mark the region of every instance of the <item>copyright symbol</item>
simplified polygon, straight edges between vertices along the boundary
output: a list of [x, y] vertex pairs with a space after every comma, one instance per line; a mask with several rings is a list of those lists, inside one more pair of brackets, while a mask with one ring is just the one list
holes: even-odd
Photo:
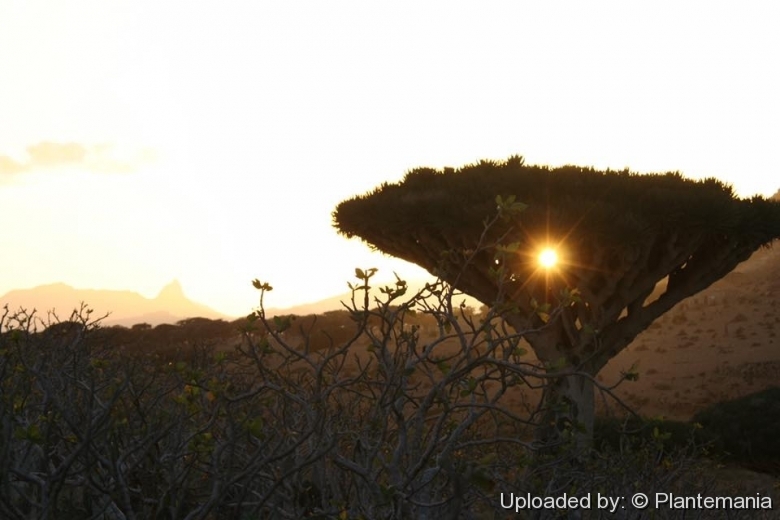
[[638, 509], [645, 509], [647, 506], [649, 501], [647, 496], [642, 493], [637, 493], [632, 496], [631, 502], [633, 506]]

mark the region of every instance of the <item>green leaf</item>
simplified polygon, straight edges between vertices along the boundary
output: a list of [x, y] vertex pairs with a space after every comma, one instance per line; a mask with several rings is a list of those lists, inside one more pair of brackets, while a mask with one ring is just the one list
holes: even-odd
[[576, 301], [578, 302], [581, 301], [580, 295], [578, 289], [571, 289], [567, 287], [560, 290], [560, 299], [563, 304], [569, 304]]
[[596, 330], [589, 324], [587, 324], [587, 323], [583, 325], [582, 329], [585, 334], [591, 335], [595, 334]]
[[498, 213], [505, 219], [510, 216], [523, 211], [528, 207], [526, 204], [520, 202], [516, 202], [516, 195], [510, 195], [503, 199], [499, 194], [495, 199], [497, 207]]
[[653, 430], [653, 438], [657, 441], [663, 441], [668, 440], [671, 436], [671, 432], [667, 432], [663, 433], [660, 432], [657, 426], [655, 426]]
[[501, 244], [496, 246], [496, 250], [501, 253], [505, 253], [509, 254], [517, 252], [519, 250], [520, 244], [519, 242], [513, 242], [508, 244]]
[[565, 357], [561, 357], [556, 360], [555, 361], [548, 364], [548, 369], [554, 371], [559, 370], [567, 366], [567, 362]]
[[635, 363], [626, 371], [622, 373], [623, 377], [628, 381], [638, 381], [639, 377], [638, 367], [636, 363]]
[[27, 440], [34, 443], [40, 443], [43, 439], [39, 426], [35, 423], [31, 423], [27, 428], [17, 428], [15, 434], [15, 438]]
[[283, 332], [287, 330], [291, 327], [291, 323], [293, 318], [292, 316], [278, 317], [280, 316], [274, 316], [273, 320], [277, 330], [277, 332]]
[[255, 417], [247, 422], [247, 431], [252, 435], [256, 437], [262, 437], [263, 419], [260, 417]]
[[267, 283], [260, 282], [257, 278], [252, 281], [253, 288], [264, 291], [271, 291], [273, 288]]

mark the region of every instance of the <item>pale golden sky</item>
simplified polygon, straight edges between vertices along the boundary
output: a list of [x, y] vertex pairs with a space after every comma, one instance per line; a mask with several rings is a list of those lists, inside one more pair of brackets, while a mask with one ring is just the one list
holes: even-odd
[[0, 288], [0, 296], [9, 290], [60, 281], [82, 288], [132, 289], [151, 297], [175, 277], [190, 297], [231, 315], [246, 315], [257, 302], [250, 281], [257, 277], [276, 286], [267, 303], [276, 308], [342, 293], [355, 268], [377, 266], [384, 275], [422, 276], [422, 270], [370, 253], [358, 242], [341, 239], [331, 226], [331, 212], [338, 202], [420, 166], [458, 166], [481, 159], [523, 154], [529, 163], [575, 164], [649, 171], [678, 170], [693, 178], [714, 176], [732, 184], [740, 195], [771, 195], [780, 188], [778, 171], [780, 3], [772, 1], [717, 2], [425, 2], [304, 2], [0, 1]]

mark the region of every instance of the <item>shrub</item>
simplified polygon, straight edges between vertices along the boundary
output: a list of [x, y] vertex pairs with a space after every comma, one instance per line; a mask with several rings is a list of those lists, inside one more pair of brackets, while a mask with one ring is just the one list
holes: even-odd
[[[233, 353], [217, 352], [205, 343], [178, 360], [146, 350], [120, 349], [83, 307], [64, 322], [36, 321], [35, 314], [4, 312], [0, 322], [0, 402], [0, 517], [12, 519], [41, 518], [73, 519], [93, 517], [183, 519], [318, 518], [480, 518], [506, 514], [499, 500], [501, 494], [529, 492], [542, 496], [595, 493], [624, 496], [632, 490], [705, 492], [709, 484], [684, 442], [690, 427], [668, 422], [642, 424], [639, 437], [608, 431], [617, 421], [598, 420], [598, 450], [572, 457], [540, 449], [531, 434], [541, 413], [533, 406], [521, 411], [506, 398], [519, 390], [539, 387], [538, 368], [525, 360], [519, 337], [490, 309], [477, 316], [459, 306], [451, 287], [435, 282], [403, 302], [405, 282], [382, 288], [383, 297], [369, 300], [368, 285], [374, 270], [360, 271], [348, 305], [352, 335], [311, 348], [308, 341], [291, 345], [284, 338], [301, 321], [282, 318], [267, 320], [262, 305], [242, 326], [242, 341]], [[438, 323], [438, 333], [422, 340], [418, 326], [421, 312]], [[545, 511], [537, 518], [558, 517], [559, 511]], [[271, 288], [258, 282], [261, 295]]]
[[[533, 425], [533, 414], [522, 416], [502, 403], [501, 397], [535, 381], [537, 368], [521, 359], [520, 336], [506, 328], [495, 311], [478, 318], [452, 300], [458, 295], [442, 283], [434, 283], [402, 303], [406, 282], [382, 289], [383, 296], [372, 301], [367, 286], [375, 270], [359, 271], [350, 306], [351, 334], [310, 348], [307, 335], [302, 344], [290, 345], [285, 338], [294, 321], [282, 317], [266, 320], [261, 297], [271, 287], [258, 283], [262, 307], [245, 324], [242, 342], [234, 353], [215, 352], [206, 345], [177, 360], [148, 350], [118, 349], [84, 308], [63, 322], [38, 320], [34, 314], [4, 312], [0, 324], [0, 398], [0, 515], [4, 518], [82, 518], [106, 515], [128, 518], [296, 518], [315, 515], [331, 518], [455, 517], [468, 511], [496, 509], [493, 492], [502, 475], [527, 463], [531, 448], [527, 428]], [[423, 342], [413, 318], [419, 311], [434, 317], [440, 332]], [[357, 370], [344, 370], [348, 362], [357, 363]], [[194, 321], [183, 325], [203, 327], [205, 323]]]
[[643, 418], [636, 416], [629, 416], [625, 418], [607, 417], [597, 417], [594, 427], [594, 447], [599, 450], [619, 450], [626, 445], [636, 448], [650, 441], [660, 441], [660, 447], [670, 453], [688, 448], [693, 445], [706, 448], [710, 440], [695, 423], [677, 421], [660, 418]]
[[735, 400], [718, 403], [698, 413], [694, 417], [716, 441], [719, 449], [726, 455], [726, 459], [747, 467], [780, 475], [780, 445], [777, 441], [780, 436], [780, 387], [772, 387]]

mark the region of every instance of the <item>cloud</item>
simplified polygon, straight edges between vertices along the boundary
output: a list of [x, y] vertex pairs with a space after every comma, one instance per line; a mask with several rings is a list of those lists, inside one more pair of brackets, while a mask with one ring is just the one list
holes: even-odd
[[0, 174], [13, 174], [22, 172], [26, 170], [25, 165], [19, 163], [14, 160], [10, 157], [6, 156], [0, 156]]
[[7, 155], [0, 155], [0, 175], [10, 175], [39, 170], [67, 167], [78, 167], [90, 171], [104, 173], [126, 173], [134, 171], [143, 164], [154, 161], [155, 157], [153, 151], [145, 149], [122, 153], [114, 144], [103, 144], [88, 146], [73, 142], [63, 143], [44, 141], [27, 147], [27, 158], [21, 161]]
[[62, 143], [42, 142], [28, 147], [27, 151], [30, 158], [30, 164], [34, 166], [45, 167], [83, 163], [87, 155], [87, 151], [85, 147], [76, 143]]

